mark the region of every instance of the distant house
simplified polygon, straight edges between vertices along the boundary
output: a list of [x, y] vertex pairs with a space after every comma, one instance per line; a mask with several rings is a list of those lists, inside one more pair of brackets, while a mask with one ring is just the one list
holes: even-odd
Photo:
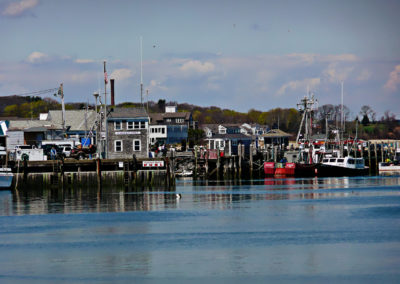
[[238, 155], [238, 144], [245, 145], [245, 151], [247, 155], [250, 150], [250, 146], [252, 142], [252, 137], [240, 133], [238, 134], [216, 134], [211, 137], [204, 138], [208, 143], [207, 148], [211, 150], [218, 150], [222, 151], [227, 155]]
[[113, 108], [107, 119], [107, 133], [108, 137], [107, 154], [107, 158], [113, 159], [122, 158], [130, 158], [134, 155], [137, 157], [148, 157], [149, 149], [148, 150], [149, 138], [149, 116], [144, 108]]
[[[151, 128], [160, 129], [162, 133], [156, 132], [150, 133], [150, 142], [153, 144], [158, 141], [159, 142], [169, 144], [180, 143], [183, 141], [187, 141], [188, 137], [188, 130], [193, 127], [193, 121], [192, 116], [190, 112], [177, 112], [176, 106], [166, 106], [166, 113], [153, 113], [149, 114], [150, 118], [150, 122]], [[163, 128], [167, 131], [162, 134]], [[165, 126], [162, 128], [158, 127]]]
[[266, 146], [269, 145], [281, 145], [288, 146], [289, 142], [289, 139], [292, 135], [283, 131], [279, 129], [271, 129], [266, 133], [260, 136], [263, 138], [265, 147]]
[[205, 133], [205, 136], [209, 138], [217, 134], [237, 134], [241, 133], [240, 124], [204, 124], [202, 127]]

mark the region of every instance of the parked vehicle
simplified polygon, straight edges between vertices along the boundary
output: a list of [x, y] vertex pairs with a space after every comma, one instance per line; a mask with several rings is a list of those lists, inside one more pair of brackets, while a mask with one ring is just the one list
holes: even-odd
[[52, 158], [51, 150], [54, 148], [56, 153], [55, 152], [54, 159], [62, 159], [66, 157], [66, 156], [63, 152], [63, 148], [58, 146], [54, 144], [45, 144], [47, 145], [42, 145], [43, 153], [44, 156], [47, 156], [48, 161], [49, 160], [53, 159]]
[[81, 159], [85, 159], [89, 158], [96, 153], [96, 146], [91, 144], [89, 147], [83, 147], [79, 146], [72, 149], [70, 153], [70, 157], [73, 158], [81, 160]]

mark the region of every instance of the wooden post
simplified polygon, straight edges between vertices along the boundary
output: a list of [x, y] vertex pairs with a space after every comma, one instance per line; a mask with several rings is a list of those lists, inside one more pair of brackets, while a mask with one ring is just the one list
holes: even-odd
[[374, 149], [375, 161], [374, 165], [375, 169], [374, 167], [375, 173], [378, 168], [378, 163], [377, 148], [377, 144], [375, 141], [374, 145]]
[[371, 169], [372, 171], [371, 167], [372, 169], [371, 160], [370, 146], [370, 142], [368, 140], [367, 144], [368, 150], [368, 158], [369, 172], [370, 176], [371, 174]]
[[238, 144], [238, 160], [239, 158], [238, 162], [239, 164], [238, 167], [239, 165], [238, 174], [238, 178], [240, 179], [242, 175], [242, 149], [241, 144]]
[[384, 154], [383, 143], [381, 143], [381, 162], [384, 162]]
[[217, 153], [217, 162], [216, 167], [217, 169], [216, 168], [217, 176], [217, 180], [221, 179], [220, 178], [220, 151], [218, 148]]
[[252, 179], [253, 173], [253, 145], [251, 142], [250, 147], [250, 154], [249, 158], [250, 166], [250, 176]]
[[98, 188], [101, 188], [101, 162], [100, 158], [97, 158], [96, 161], [96, 166], [97, 182]]
[[197, 149], [198, 151], [197, 146], [197, 144], [194, 148], [195, 160], [194, 175], [194, 179], [198, 178], [197, 177], [198, 159], [197, 161], [198, 158], [198, 156]]
[[205, 156], [205, 160], [206, 158], [205, 163], [205, 173], [206, 179], [208, 179], [209, 165], [208, 163], [209, 153], [210, 150], [208, 150], [207, 152], [206, 150]]

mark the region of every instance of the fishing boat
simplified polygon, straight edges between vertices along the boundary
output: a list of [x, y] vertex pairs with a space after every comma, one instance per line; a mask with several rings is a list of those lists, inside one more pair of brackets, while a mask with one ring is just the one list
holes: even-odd
[[339, 176], [356, 176], [367, 175], [369, 172], [369, 168], [365, 166], [365, 162], [364, 158], [356, 158], [349, 156], [344, 157], [327, 157], [323, 159], [321, 163], [317, 167], [317, 175], [326, 177]]

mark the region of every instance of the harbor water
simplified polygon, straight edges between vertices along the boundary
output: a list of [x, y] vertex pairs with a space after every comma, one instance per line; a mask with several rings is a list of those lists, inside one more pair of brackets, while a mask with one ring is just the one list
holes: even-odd
[[0, 191], [0, 283], [220, 283], [343, 283], [400, 283], [400, 176], [372, 176], [368, 177], [337, 178], [269, 179], [215, 182], [195, 181], [188, 179], [178, 180], [174, 189], [155, 188], [51, 189], [32, 188], [24, 190]]

